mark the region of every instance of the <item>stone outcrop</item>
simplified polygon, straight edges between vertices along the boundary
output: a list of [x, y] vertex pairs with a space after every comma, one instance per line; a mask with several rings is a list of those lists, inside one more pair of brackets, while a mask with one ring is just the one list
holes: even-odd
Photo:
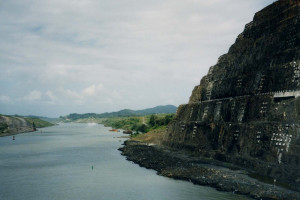
[[205, 156], [226, 162], [233, 163], [253, 171], [259, 175], [270, 177], [278, 182], [282, 182], [288, 184], [290, 188], [300, 191], [300, 63], [300, 0], [279, 0], [255, 14], [253, 21], [246, 25], [244, 30], [238, 37], [227, 53], [219, 58], [217, 64], [210, 68], [208, 74], [201, 79], [200, 85], [195, 87], [188, 103], [179, 107], [175, 118], [169, 125], [163, 140], [163, 144], [174, 148], [187, 149]]
[[30, 123], [23, 118], [21, 117], [2, 116], [0, 116], [0, 136], [5, 136], [20, 133], [35, 131], [35, 126], [34, 124]]

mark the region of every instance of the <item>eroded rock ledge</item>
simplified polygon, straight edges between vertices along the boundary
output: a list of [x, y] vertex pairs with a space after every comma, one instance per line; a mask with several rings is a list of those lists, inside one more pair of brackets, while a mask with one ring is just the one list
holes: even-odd
[[143, 167], [156, 170], [158, 174], [171, 178], [190, 181], [195, 184], [214, 187], [218, 190], [231, 192], [238, 194], [246, 195], [255, 199], [292, 200], [296, 200], [300, 199], [300, 193], [284, 188], [261, 182], [248, 176], [247, 174], [252, 173], [240, 167], [213, 159], [205, 158], [194, 153], [155, 145], [149, 145], [135, 141], [129, 140], [125, 142], [125, 146], [119, 149], [127, 159], [136, 163]]

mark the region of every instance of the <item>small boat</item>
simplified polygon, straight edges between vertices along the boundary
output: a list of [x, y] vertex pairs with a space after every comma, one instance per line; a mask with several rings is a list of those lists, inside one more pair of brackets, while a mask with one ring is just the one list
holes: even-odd
[[15, 140], [15, 136], [13, 136], [13, 140]]

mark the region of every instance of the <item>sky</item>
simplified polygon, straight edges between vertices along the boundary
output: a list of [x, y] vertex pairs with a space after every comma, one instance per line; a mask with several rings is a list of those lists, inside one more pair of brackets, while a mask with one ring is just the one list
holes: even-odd
[[275, 1], [272, 0], [141, 0], [0, 0], [0, 113], [11, 115], [33, 115], [55, 117], [72, 113], [99, 113], [117, 111], [123, 109], [143, 109], [161, 105], [171, 104], [176, 106], [187, 103], [193, 89], [207, 73], [210, 66], [216, 64], [218, 57], [226, 53], [246, 24], [253, 20], [254, 13]]

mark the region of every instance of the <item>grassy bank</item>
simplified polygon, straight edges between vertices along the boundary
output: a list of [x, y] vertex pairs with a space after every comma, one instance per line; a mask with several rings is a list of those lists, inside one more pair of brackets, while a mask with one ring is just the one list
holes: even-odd
[[24, 118], [29, 124], [33, 124], [34, 123], [36, 127], [36, 128], [40, 128], [47, 127], [55, 125], [51, 123], [40, 119], [38, 118], [30, 118], [26, 117]]
[[135, 135], [131, 138], [132, 140], [140, 142], [149, 144], [153, 144], [160, 145], [163, 137], [163, 135], [166, 131], [166, 126], [163, 126], [159, 127], [155, 128], [157, 129], [153, 129], [148, 132], [144, 134], [139, 134]]
[[130, 117], [110, 118], [104, 119], [101, 123], [105, 125], [113, 128], [126, 130], [130, 130], [134, 132], [133, 136], [135, 136], [141, 133], [146, 133], [156, 129], [165, 129], [166, 125], [173, 119], [174, 115], [175, 114], [158, 114], [154, 115], [151, 115], [135, 117]]

